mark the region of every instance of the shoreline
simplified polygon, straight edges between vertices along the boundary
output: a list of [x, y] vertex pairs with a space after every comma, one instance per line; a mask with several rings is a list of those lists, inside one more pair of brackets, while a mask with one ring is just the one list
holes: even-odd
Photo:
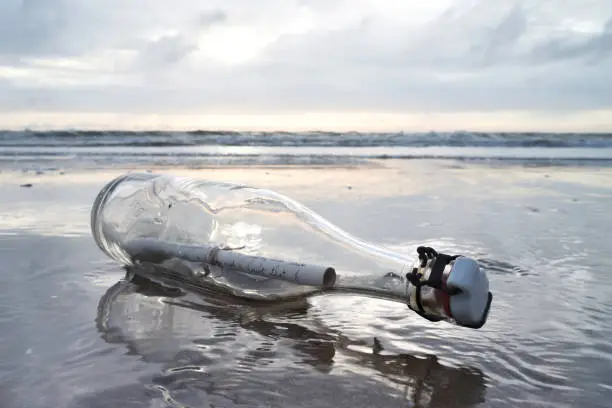
[[557, 178], [585, 172], [595, 173], [605, 178], [612, 177], [612, 167], [574, 164], [566, 164], [560, 165], [556, 163], [546, 164], [503, 162], [471, 161], [452, 159], [370, 159], [359, 163], [301, 164], [209, 164], [203, 165], [179, 164], [173, 165], [149, 163], [125, 165], [113, 165], [94, 167], [64, 167], [56, 166], [47, 170], [16, 168], [0, 168], [0, 183], [8, 183], [12, 180], [24, 182], [58, 181], [69, 178], [71, 182], [89, 182], [104, 176], [117, 176], [121, 174], [138, 172], [163, 173], [200, 177], [206, 173], [215, 174], [225, 180], [227, 177], [234, 179], [238, 176], [249, 180], [254, 178], [259, 180], [260, 176], [267, 176], [271, 179], [278, 175], [291, 176], [299, 173], [324, 174], [331, 172], [355, 175], [382, 173], [389, 175], [405, 176], [407, 175], [420, 176], [441, 172], [454, 175], [486, 172], [478, 176], [489, 176], [502, 173], [533, 175], [544, 175]]

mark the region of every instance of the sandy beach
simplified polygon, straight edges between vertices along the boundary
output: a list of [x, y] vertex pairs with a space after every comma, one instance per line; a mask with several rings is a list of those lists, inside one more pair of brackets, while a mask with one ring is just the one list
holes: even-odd
[[[606, 167], [487, 165], [453, 161], [385, 160], [357, 166], [284, 166], [184, 168], [155, 166], [38, 172], [5, 169], [0, 175], [0, 263], [3, 267], [0, 303], [1, 398], [6, 408], [130, 406], [321, 407], [421, 406], [426, 407], [575, 407], [604, 407], [612, 390], [610, 364], [612, 352], [606, 340], [612, 333], [608, 319], [612, 290], [606, 233], [612, 228], [609, 211], [612, 194], [612, 169]], [[89, 210], [98, 191], [107, 181], [127, 171], [169, 172], [271, 188], [299, 200], [350, 233], [408, 254], [418, 245], [425, 244], [478, 258], [487, 271], [495, 298], [488, 325], [476, 331], [444, 324], [431, 324], [398, 304], [353, 296], [324, 296], [281, 310], [235, 304], [222, 298], [180, 297], [146, 282], [124, 282], [124, 270], [96, 247], [89, 232]], [[384, 351], [373, 354], [373, 337], [379, 339]]]

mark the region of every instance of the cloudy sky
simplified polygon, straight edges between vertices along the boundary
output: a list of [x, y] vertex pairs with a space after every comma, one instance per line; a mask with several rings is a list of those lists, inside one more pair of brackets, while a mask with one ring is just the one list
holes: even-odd
[[73, 127], [323, 128], [422, 130], [470, 129], [521, 130], [612, 130], [612, 0], [597, 0], [207, 0], [1, 0], [0, 5], [0, 127], [40, 126]]

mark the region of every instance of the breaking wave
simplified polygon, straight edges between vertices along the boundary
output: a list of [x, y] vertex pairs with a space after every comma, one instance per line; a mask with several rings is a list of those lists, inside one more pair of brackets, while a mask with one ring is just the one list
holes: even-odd
[[386, 146], [415, 147], [447, 146], [454, 147], [612, 147], [612, 134], [599, 133], [498, 133], [461, 132], [393, 133], [369, 133], [347, 132], [343, 133], [325, 132], [248, 132], [202, 131], [178, 132], [152, 131], [131, 132], [119, 131], [29, 131], [0, 131], [0, 147], [9, 146], [144, 146], [148, 147], [181, 146], [257, 146], [332, 147], [371, 147]]

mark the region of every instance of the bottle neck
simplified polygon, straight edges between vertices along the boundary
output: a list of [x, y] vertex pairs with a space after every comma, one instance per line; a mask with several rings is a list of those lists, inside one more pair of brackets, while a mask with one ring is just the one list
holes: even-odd
[[409, 303], [409, 296], [406, 289], [402, 292], [396, 291], [391, 291], [375, 287], [357, 286], [350, 286], [335, 286], [324, 290], [323, 293], [335, 293], [353, 295], [361, 295], [378, 299], [402, 303], [408, 305]]
[[342, 293], [351, 293], [364, 295], [381, 299], [405, 303], [409, 304], [410, 300], [410, 283], [406, 278], [404, 271], [409, 269], [409, 265], [404, 265], [397, 268], [398, 272], [389, 272], [381, 276], [377, 275], [365, 276], [361, 275], [351, 276], [339, 275], [334, 286], [329, 290]]

